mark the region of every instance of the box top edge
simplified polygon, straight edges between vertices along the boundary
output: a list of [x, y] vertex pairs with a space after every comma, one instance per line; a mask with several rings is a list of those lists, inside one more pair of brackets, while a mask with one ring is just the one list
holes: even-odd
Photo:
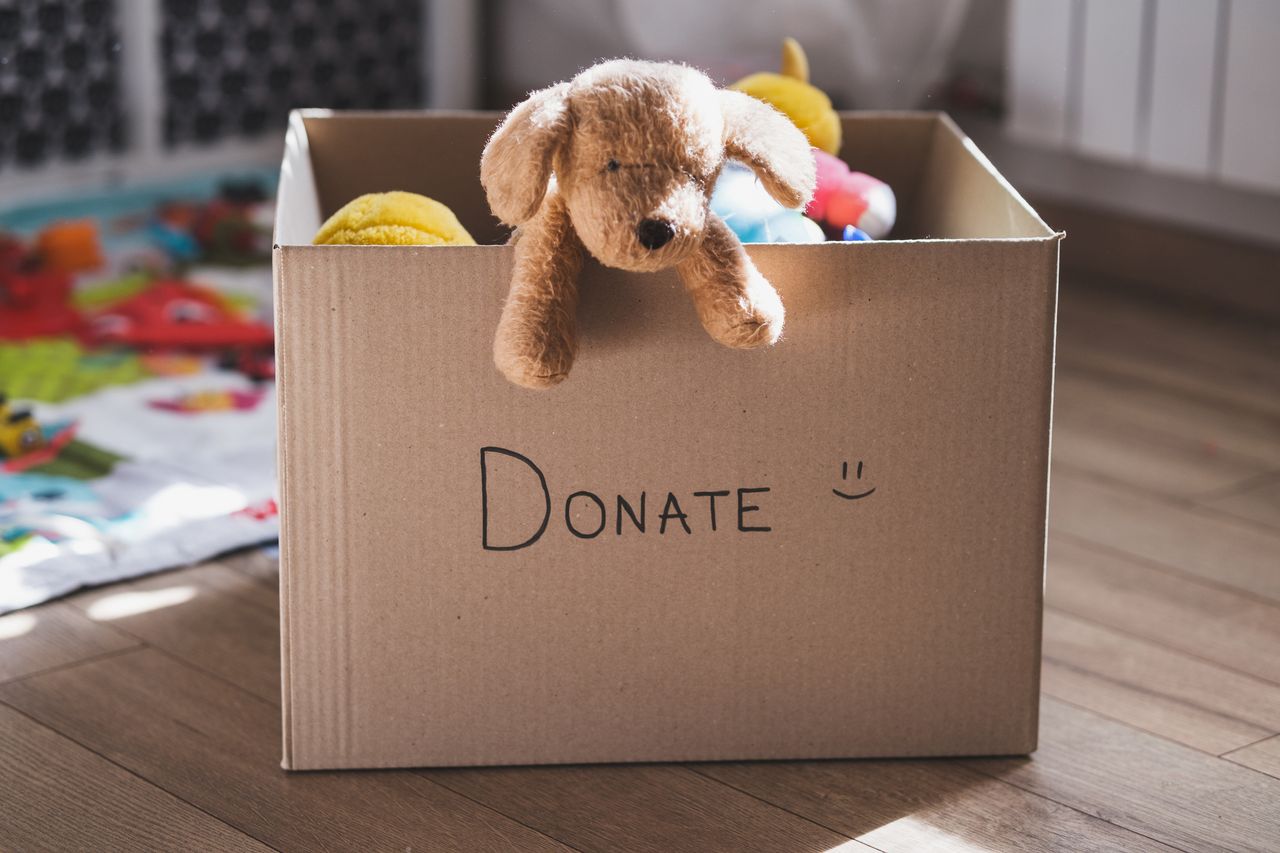
[[[742, 245], [749, 251], [781, 251], [799, 249], [809, 251], [887, 251], [887, 247], [916, 246], [951, 246], [1058, 242], [1065, 237], [1065, 232], [1049, 229], [1048, 233], [1039, 236], [999, 237], [933, 238], [891, 239], [860, 242], [826, 241], [815, 243], [748, 243]], [[382, 245], [287, 243], [275, 242], [273, 252], [328, 252], [336, 250], [383, 251], [412, 252], [425, 249], [459, 252], [475, 251], [514, 250], [510, 243], [463, 245]]]
[[1060, 239], [1066, 234], [1050, 227], [1034, 208], [999, 170], [981, 149], [947, 112], [937, 110], [934, 114], [939, 128], [963, 148], [967, 156], [971, 158], [998, 183], [1002, 190], [1041, 228], [1043, 233], [1038, 239]]
[[[493, 119], [506, 115], [506, 110], [479, 110], [436, 108], [384, 110], [312, 108], [296, 108], [290, 111], [290, 116], [296, 116], [307, 121], [317, 121], [350, 119], [367, 120], [382, 120], [386, 119], [403, 120], [451, 118], [462, 119]], [[942, 110], [841, 110], [836, 113], [843, 120], [876, 120], [893, 119], [926, 122], [935, 122], [949, 116]]]

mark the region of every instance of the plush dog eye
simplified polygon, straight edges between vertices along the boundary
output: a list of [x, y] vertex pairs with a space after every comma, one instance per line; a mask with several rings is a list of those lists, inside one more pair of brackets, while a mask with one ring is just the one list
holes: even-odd
[[620, 169], [621, 165], [616, 159], [609, 159], [606, 164], [606, 169], [611, 172], [615, 172]]

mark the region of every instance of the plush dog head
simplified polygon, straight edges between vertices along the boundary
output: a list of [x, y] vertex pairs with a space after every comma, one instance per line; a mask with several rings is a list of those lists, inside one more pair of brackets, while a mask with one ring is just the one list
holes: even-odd
[[709, 214], [709, 198], [725, 157], [745, 162], [754, 169], [768, 192], [786, 207], [802, 207], [814, 190], [814, 166], [805, 137], [788, 119], [762, 102], [739, 92], [717, 89], [704, 74], [682, 65], [616, 59], [593, 67], [569, 81], [534, 93], [510, 113], [487, 144], [481, 163], [481, 179], [496, 217], [517, 227], [537, 215], [553, 179], [580, 240], [597, 259], [608, 266], [637, 271], [658, 270], [680, 262], [700, 245]]

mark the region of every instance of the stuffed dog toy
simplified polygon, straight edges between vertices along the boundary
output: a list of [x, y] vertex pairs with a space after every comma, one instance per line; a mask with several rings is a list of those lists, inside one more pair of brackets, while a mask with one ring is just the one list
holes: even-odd
[[633, 271], [655, 271], [675, 266], [692, 299], [703, 327], [715, 341], [738, 349], [773, 344], [782, 332], [785, 311], [776, 291], [752, 264], [734, 233], [708, 208], [711, 193], [726, 157], [744, 162], [754, 170], [769, 194], [788, 207], [802, 207], [814, 191], [815, 166], [806, 137], [784, 116], [763, 102], [740, 92], [717, 89], [706, 75], [683, 65], [615, 59], [589, 68], [573, 79], [536, 92], [512, 110], [487, 143], [481, 162], [481, 180], [495, 216], [516, 228], [513, 278], [495, 339], [495, 363], [508, 380], [529, 388], [549, 388], [566, 378], [576, 354], [577, 279], [585, 250], [606, 266]]

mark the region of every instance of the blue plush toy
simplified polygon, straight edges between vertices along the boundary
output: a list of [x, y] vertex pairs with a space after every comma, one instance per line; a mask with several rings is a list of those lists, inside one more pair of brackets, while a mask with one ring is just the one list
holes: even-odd
[[825, 236], [820, 226], [799, 211], [784, 207], [769, 195], [751, 169], [734, 161], [729, 161], [724, 166], [715, 186], [711, 200], [711, 209], [722, 218], [742, 243], [816, 243], [824, 241]]

